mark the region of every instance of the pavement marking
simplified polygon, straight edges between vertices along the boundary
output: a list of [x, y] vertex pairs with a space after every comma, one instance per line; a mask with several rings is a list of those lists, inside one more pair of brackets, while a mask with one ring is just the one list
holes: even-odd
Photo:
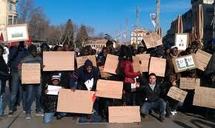
[[18, 118], [22, 113], [22, 112], [23, 111], [19, 112], [17, 116], [14, 117], [14, 118], [9, 124], [6, 128], [10, 128], [13, 124]]

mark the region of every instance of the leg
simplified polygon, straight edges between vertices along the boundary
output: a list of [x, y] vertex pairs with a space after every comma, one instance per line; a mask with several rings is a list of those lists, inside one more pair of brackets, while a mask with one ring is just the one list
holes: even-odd
[[141, 110], [141, 114], [146, 115], [148, 115], [150, 110], [152, 107], [151, 103], [147, 102], [146, 102], [142, 105]]
[[41, 86], [40, 85], [36, 85], [35, 88], [36, 88], [35, 92], [36, 102], [36, 112], [39, 113], [41, 112]]
[[55, 113], [53, 112], [49, 113], [44, 113], [43, 122], [44, 123], [46, 123], [47, 124], [52, 122], [53, 118]]
[[34, 97], [34, 92], [35, 94], [34, 90], [35, 92], [34, 87], [36, 85], [25, 85], [26, 87], [26, 106], [25, 104], [26, 110], [26, 114], [31, 114], [31, 107], [33, 102], [35, 98]]

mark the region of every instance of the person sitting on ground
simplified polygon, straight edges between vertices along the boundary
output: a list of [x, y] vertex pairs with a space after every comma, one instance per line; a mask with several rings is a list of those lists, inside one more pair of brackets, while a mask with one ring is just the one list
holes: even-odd
[[146, 85], [142, 85], [136, 90], [142, 92], [144, 95], [143, 100], [142, 98], [143, 103], [141, 107], [141, 115], [142, 113], [145, 118], [148, 115], [151, 110], [156, 110], [158, 109], [160, 113], [160, 118], [159, 116], [160, 121], [164, 121], [165, 117], [166, 104], [164, 100], [161, 98], [161, 94], [162, 90], [160, 85], [157, 82], [157, 78], [156, 74], [152, 73], [150, 75], [149, 73], [148, 84]]

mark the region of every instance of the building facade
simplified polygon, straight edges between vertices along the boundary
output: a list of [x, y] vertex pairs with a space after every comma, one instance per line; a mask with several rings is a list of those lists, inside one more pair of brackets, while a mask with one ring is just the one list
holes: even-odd
[[2, 33], [4, 38], [5, 36], [6, 38], [6, 26], [9, 25], [16, 24], [17, 22], [17, 12], [16, 7], [18, 0], [0, 0], [0, 34]]
[[94, 37], [95, 38], [89, 38], [85, 44], [84, 46], [90, 46], [97, 51], [97, 52], [102, 50], [103, 47], [106, 47], [106, 43], [108, 40], [107, 39]]
[[[189, 33], [191, 34], [194, 28], [195, 23], [197, 22], [196, 18], [196, 14], [198, 9], [198, 5], [201, 4], [202, 4], [204, 16], [204, 23], [203, 27], [204, 31], [203, 42], [206, 43], [214, 38], [214, 27], [215, 29], [214, 20], [213, 22], [215, 10], [214, 4], [206, 4], [205, 5], [204, 0], [191, 0], [192, 8], [186, 12], [182, 15], [183, 25], [183, 32], [185, 33]], [[167, 34], [164, 38], [164, 43], [167, 47], [170, 46], [174, 45], [175, 39], [175, 35], [177, 28], [177, 19], [171, 23], [171, 27], [170, 28], [167, 32]]]
[[132, 45], [140, 45], [142, 42], [144, 34], [145, 36], [147, 32], [147, 31], [141, 28], [138, 28], [134, 29], [131, 33], [131, 42], [130, 40], [131, 44]]

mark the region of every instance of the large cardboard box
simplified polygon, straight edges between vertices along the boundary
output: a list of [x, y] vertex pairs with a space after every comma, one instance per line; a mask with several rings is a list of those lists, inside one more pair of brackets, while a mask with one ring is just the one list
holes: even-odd
[[206, 52], [199, 49], [196, 53], [195, 55], [197, 66], [197, 68], [203, 71], [205, 71], [206, 68], [212, 56], [212, 55]]
[[177, 73], [189, 70], [195, 69], [197, 67], [196, 58], [195, 60], [195, 56], [194, 54], [190, 54], [192, 55], [183, 56], [176, 58], [174, 58], [172, 59], [175, 71]]
[[109, 107], [109, 122], [112, 123], [130, 123], [141, 122], [140, 109], [140, 107], [138, 106], [119, 106], [117, 107]]
[[187, 95], [187, 92], [182, 90], [178, 88], [173, 86], [174, 87], [171, 87], [167, 95], [167, 96], [171, 97], [171, 98], [181, 102], [185, 102], [184, 101]]
[[108, 54], [105, 62], [104, 71], [105, 72], [113, 74], [116, 74], [116, 70], [118, 66], [119, 60], [118, 61], [118, 56], [113, 55], [109, 54]]
[[160, 37], [157, 33], [153, 32], [154, 33], [148, 33], [145, 35], [143, 37], [144, 42], [147, 49], [152, 48], [157, 46], [162, 45], [162, 38], [160, 38]]
[[166, 59], [159, 58], [153, 57], [152, 56], [150, 60], [149, 73], [154, 73], [158, 76], [163, 77], [165, 76], [166, 66]]
[[180, 87], [181, 89], [194, 90], [195, 88], [200, 86], [200, 79], [198, 78], [180, 78]]
[[86, 56], [76, 57], [77, 67], [78, 68], [84, 65], [85, 62], [88, 58], [91, 62], [92, 60], [93, 66], [97, 67], [96, 58], [96, 56], [94, 55], [89, 55], [91, 56]]
[[99, 80], [97, 81], [96, 96], [99, 97], [109, 98], [118, 99], [122, 99], [123, 83], [124, 82], [118, 81], [103, 80]]
[[21, 83], [24, 84], [40, 84], [41, 82], [41, 65], [38, 63], [23, 63], [21, 69]]
[[150, 54], [139, 54], [133, 57], [133, 67], [135, 72], [141, 71], [139, 72], [148, 72], [149, 68], [149, 66]]
[[195, 90], [194, 98], [193, 103], [193, 105], [203, 107], [215, 109], [215, 101], [214, 103], [215, 95], [215, 89], [213, 88], [201, 87], [197, 87]]
[[53, 52], [55, 51], [51, 51], [47, 52], [43, 52], [43, 64], [44, 66], [43, 71], [73, 71], [74, 69], [74, 57], [75, 53], [73, 52], [67, 52], [61, 51]]
[[95, 92], [91, 91], [77, 90], [74, 92], [72, 90], [68, 89], [61, 89], [59, 92], [58, 98], [57, 111], [58, 112], [76, 113], [85, 114], [92, 114], [93, 107], [95, 95]]

